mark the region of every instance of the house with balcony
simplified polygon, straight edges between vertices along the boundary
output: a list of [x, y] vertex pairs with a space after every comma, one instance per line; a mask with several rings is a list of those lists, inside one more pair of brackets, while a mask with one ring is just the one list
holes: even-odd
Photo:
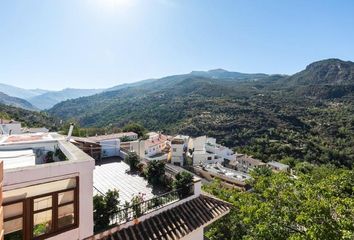
[[209, 149], [207, 146], [207, 137], [205, 136], [195, 138], [191, 139], [188, 145], [189, 151], [188, 149], [188, 154], [193, 160], [193, 165], [204, 165], [218, 163], [223, 163], [224, 160], [222, 156], [216, 153], [213, 149]]
[[114, 239], [140, 240], [151, 239], [179, 239], [204, 240], [204, 228], [215, 221], [228, 214], [232, 206], [230, 204], [205, 194], [201, 192], [201, 180], [195, 176], [193, 183], [181, 189], [176, 189], [147, 199], [137, 204], [131, 204], [122, 206], [112, 219], [110, 226], [106, 229], [87, 239], [103, 239], [107, 240]]
[[84, 239], [93, 235], [93, 206], [92, 201], [93, 191], [92, 184], [93, 180], [94, 160], [89, 156], [68, 141], [65, 137], [55, 133], [37, 133], [36, 134], [0, 135], [0, 159], [3, 163], [3, 191], [2, 195], [4, 239], [22, 239], [26, 240], [35, 239], [53, 239], [57, 240]]

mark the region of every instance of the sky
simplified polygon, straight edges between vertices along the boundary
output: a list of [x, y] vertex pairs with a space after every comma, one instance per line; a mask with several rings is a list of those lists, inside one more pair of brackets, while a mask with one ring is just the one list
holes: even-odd
[[77, 88], [104, 88], [140, 80], [190, 72], [194, 70], [206, 70], [220, 68], [235, 71], [253, 73], [257, 72], [291, 74], [301, 70], [311, 62], [328, 58], [337, 58], [354, 61], [354, 1], [350, 0], [157, 0], [0, 0], [0, 82], [24, 88], [61, 89], [68, 87]]

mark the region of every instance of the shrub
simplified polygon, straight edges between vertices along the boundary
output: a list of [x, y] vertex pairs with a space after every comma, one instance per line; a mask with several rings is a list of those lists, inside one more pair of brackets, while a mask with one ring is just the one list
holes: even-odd
[[131, 123], [123, 127], [123, 132], [134, 132], [138, 134], [138, 137], [142, 137], [145, 134], [146, 130], [142, 125], [135, 123]]
[[140, 157], [136, 154], [138, 153], [133, 152], [129, 152], [125, 159], [128, 164], [129, 164], [130, 168], [131, 171], [135, 171], [138, 170], [138, 165], [140, 161], [139, 158]]
[[133, 196], [132, 201], [131, 199], [132, 205], [132, 206], [134, 218], [138, 218], [139, 217], [143, 214], [142, 210], [141, 206], [142, 207], [140, 203], [142, 203], [144, 200], [145, 194], [141, 193], [138, 193], [138, 195]]
[[161, 161], [158, 161], [155, 160], [148, 162], [147, 169], [146, 167], [145, 175], [149, 183], [155, 186], [160, 184], [163, 183], [163, 178], [165, 174], [165, 163]]
[[193, 181], [193, 175], [185, 171], [182, 171], [175, 176], [175, 179], [173, 183], [173, 188], [175, 189], [179, 189], [178, 193], [181, 198], [185, 197], [189, 195], [191, 190], [191, 184]]
[[109, 190], [106, 194], [105, 196], [100, 195], [96, 195], [93, 197], [94, 213], [94, 225], [95, 231], [105, 229], [108, 225], [109, 227], [110, 222], [115, 216], [119, 211], [119, 192], [115, 189], [113, 190]]

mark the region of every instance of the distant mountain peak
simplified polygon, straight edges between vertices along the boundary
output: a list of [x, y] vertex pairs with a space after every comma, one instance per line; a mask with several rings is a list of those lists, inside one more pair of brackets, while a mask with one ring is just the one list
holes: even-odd
[[221, 68], [216, 68], [218, 69], [212, 69], [207, 72], [214, 73], [221, 73], [230, 72], [226, 70]]
[[289, 78], [289, 79], [292, 84], [311, 84], [322, 85], [326, 84], [327, 85], [341, 85], [354, 84], [354, 63], [350, 61], [345, 61], [338, 59], [333, 58], [331, 59], [327, 59], [315, 62], [308, 65], [306, 69], [296, 74]]
[[354, 65], [354, 62], [348, 61], [344, 61], [340, 59], [334, 58], [328, 58], [330, 59], [326, 59], [314, 62], [310, 64], [306, 67], [306, 70], [309, 70], [314, 69], [320, 67], [335, 67], [339, 68], [344, 65], [347, 66]]

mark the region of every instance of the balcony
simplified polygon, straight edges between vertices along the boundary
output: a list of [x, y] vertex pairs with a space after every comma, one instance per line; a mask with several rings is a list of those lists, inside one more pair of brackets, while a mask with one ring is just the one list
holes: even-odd
[[151, 199], [146, 200], [136, 204], [132, 203], [128, 205], [120, 205], [119, 210], [114, 216], [111, 220], [111, 225], [109, 228], [113, 225], [120, 225], [128, 222], [138, 218], [144, 215], [148, 214], [184, 199], [188, 198], [194, 194], [194, 184], [190, 184], [184, 188], [178, 189], [162, 194]]

